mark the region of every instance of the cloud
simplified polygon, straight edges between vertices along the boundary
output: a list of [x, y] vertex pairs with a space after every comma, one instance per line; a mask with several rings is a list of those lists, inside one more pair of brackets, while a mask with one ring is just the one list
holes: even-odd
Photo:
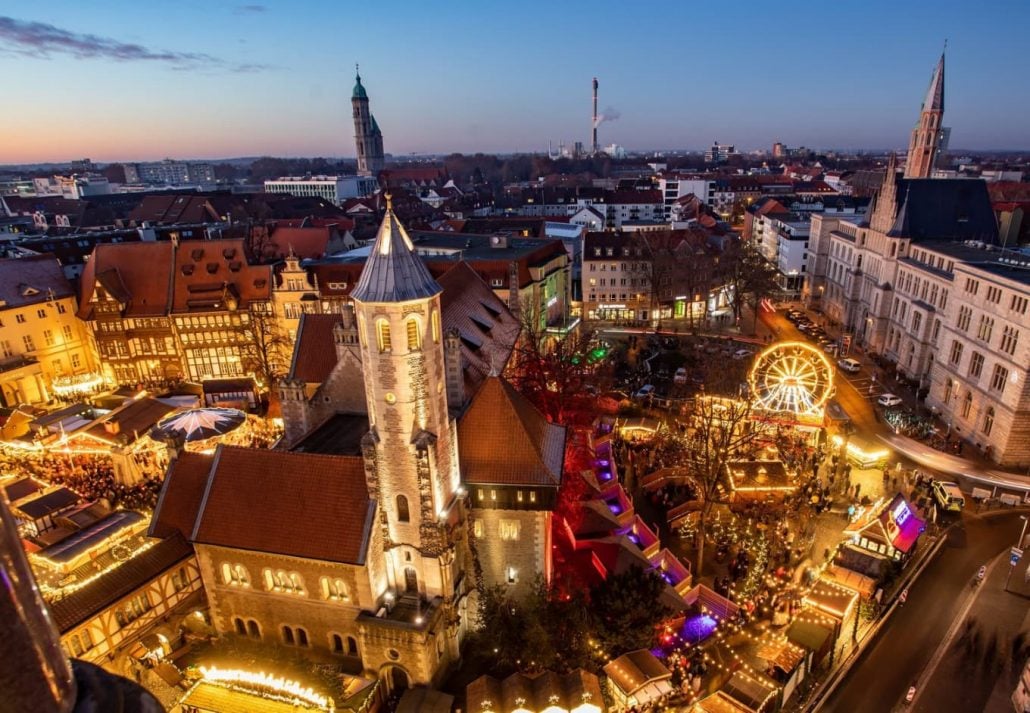
[[259, 4], [245, 4], [243, 5], [239, 5], [234, 8], [233, 12], [238, 15], [263, 13], [268, 10], [267, 6]]
[[0, 40], [7, 44], [7, 51], [38, 58], [48, 59], [54, 55], [66, 54], [81, 59], [91, 58], [164, 63], [175, 69], [219, 69], [237, 72], [251, 72], [267, 68], [263, 65], [251, 64], [235, 64], [207, 54], [152, 49], [136, 44], [123, 42], [110, 38], [72, 32], [46, 23], [24, 21], [0, 15]]

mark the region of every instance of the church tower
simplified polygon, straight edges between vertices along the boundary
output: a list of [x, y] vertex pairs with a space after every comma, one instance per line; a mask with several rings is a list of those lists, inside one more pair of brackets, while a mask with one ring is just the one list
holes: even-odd
[[928, 91], [923, 103], [919, 121], [912, 133], [906, 162], [904, 178], [931, 178], [939, 155], [943, 149], [948, 129], [943, 128], [942, 124], [944, 108], [944, 70], [945, 58], [943, 52], [933, 73]]
[[394, 591], [428, 600], [440, 595], [446, 604], [456, 596], [457, 575], [466, 564], [459, 546], [464, 535], [465, 521], [457, 453], [456, 430], [448, 412], [444, 340], [441, 329], [440, 287], [414, 250], [412, 241], [394, 213], [388, 195], [386, 212], [369, 258], [351, 295], [355, 306], [370, 429], [363, 442], [369, 493], [378, 502], [389, 584]]
[[382, 134], [374, 117], [370, 112], [368, 95], [361, 81], [360, 74], [356, 74], [356, 82], [352, 95], [352, 103], [358, 166], [358, 174], [364, 176], [378, 176], [379, 172], [383, 170], [385, 164]]

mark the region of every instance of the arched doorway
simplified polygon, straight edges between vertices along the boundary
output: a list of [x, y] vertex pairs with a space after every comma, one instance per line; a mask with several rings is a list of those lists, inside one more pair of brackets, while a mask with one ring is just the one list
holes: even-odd
[[405, 588], [407, 592], [414, 593], [418, 593], [418, 583], [416, 570], [412, 567], [406, 567], [404, 571], [405, 579]]
[[410, 687], [410, 680], [406, 671], [402, 667], [391, 665], [385, 665], [380, 672], [380, 679], [385, 685], [389, 696], [398, 695]]

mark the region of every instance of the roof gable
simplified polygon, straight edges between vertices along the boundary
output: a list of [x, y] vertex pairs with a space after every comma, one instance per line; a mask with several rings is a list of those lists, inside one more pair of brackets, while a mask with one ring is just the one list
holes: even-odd
[[561, 483], [566, 433], [563, 427], [552, 424], [503, 378], [492, 375], [485, 380], [459, 424], [460, 462], [464, 480], [469, 483], [516, 485], [557, 486]]

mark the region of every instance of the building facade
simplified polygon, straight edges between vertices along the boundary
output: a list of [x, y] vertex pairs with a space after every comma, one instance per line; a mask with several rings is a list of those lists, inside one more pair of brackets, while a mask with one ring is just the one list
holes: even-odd
[[49, 402], [54, 396], [70, 398], [96, 387], [97, 359], [88, 329], [76, 316], [77, 306], [74, 292], [58, 261], [52, 255], [36, 255], [0, 260], [0, 404], [8, 407]]
[[348, 199], [372, 195], [379, 188], [375, 177], [362, 175], [360, 176], [331, 176], [285, 177], [264, 181], [264, 189], [266, 193], [277, 193], [305, 197], [319, 197], [338, 206], [343, 204]]

